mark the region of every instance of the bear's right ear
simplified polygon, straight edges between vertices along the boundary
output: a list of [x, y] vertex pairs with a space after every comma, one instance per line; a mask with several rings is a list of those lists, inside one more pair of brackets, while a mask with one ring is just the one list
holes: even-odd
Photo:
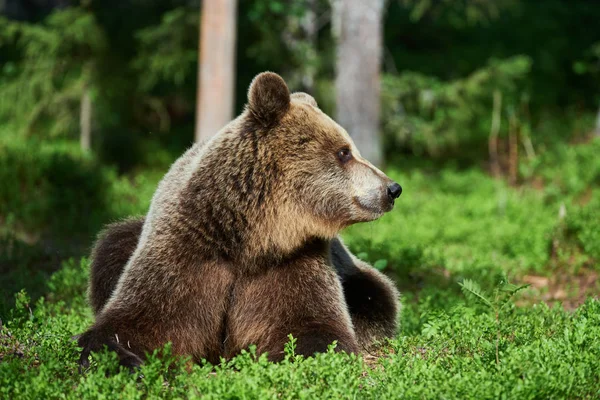
[[270, 72], [265, 72], [256, 76], [251, 83], [248, 94], [249, 109], [252, 115], [258, 122], [264, 126], [271, 126], [279, 121], [289, 109], [291, 100], [289, 90], [284, 80], [277, 74]]

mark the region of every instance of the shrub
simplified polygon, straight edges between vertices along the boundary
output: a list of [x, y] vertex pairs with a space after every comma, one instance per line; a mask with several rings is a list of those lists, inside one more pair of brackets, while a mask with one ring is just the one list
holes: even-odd
[[520, 97], [524, 90], [522, 83], [530, 70], [531, 62], [527, 56], [516, 56], [505, 60], [492, 60], [484, 67], [461, 79], [445, 82], [433, 77], [413, 72], [405, 72], [398, 76], [386, 75], [382, 81], [382, 110], [383, 130], [388, 148], [407, 148], [418, 154], [423, 153], [434, 156], [459, 148], [464, 152], [465, 148], [474, 149], [467, 144], [486, 142], [490, 131], [490, 122], [492, 111], [492, 92], [497, 91], [504, 94], [503, 109], [512, 114], [520, 105]]

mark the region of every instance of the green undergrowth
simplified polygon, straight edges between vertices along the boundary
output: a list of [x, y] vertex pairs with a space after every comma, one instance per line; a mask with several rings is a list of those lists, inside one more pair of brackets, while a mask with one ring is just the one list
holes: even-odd
[[[48, 282], [49, 294], [32, 305], [24, 292], [17, 294], [17, 303], [0, 334], [0, 398], [18, 399], [87, 398], [216, 398], [246, 399], [283, 398], [477, 398], [481, 399], [514, 398], [597, 398], [600, 393], [600, 301], [590, 299], [574, 312], [568, 312], [557, 306], [550, 308], [544, 304], [518, 308], [511, 302], [501, 309], [499, 316], [473, 299], [460, 296], [446, 312], [430, 302], [405, 303], [401, 329], [396, 338], [386, 343], [370, 358], [331, 352], [306, 359], [295, 355], [293, 340], [286, 347], [286, 361], [279, 364], [270, 363], [264, 357], [257, 357], [252, 348], [234, 359], [215, 366], [198, 364], [188, 369], [184, 361], [169, 357], [169, 347], [155, 353], [141, 369], [134, 374], [118, 369], [115, 354], [105, 353], [96, 355], [89, 370], [81, 375], [76, 366], [78, 350], [71, 336], [82, 331], [92, 320], [84, 296], [88, 263], [71, 260]], [[424, 319], [417, 330], [412, 321], [417, 315]]]
[[[453, 167], [437, 168], [425, 165], [414, 168], [409, 163], [396, 165], [388, 173], [405, 188], [394, 210], [373, 223], [353, 226], [344, 233], [345, 240], [358, 256], [393, 273], [401, 287], [422, 289], [434, 296], [445, 296], [439, 287], [450, 287], [455, 293], [458, 289], [454, 283], [466, 278], [474, 279], [487, 288], [493, 287], [505, 276], [518, 280], [528, 273], [549, 277], [558, 272], [575, 275], [585, 271], [600, 271], [600, 156], [600, 139], [575, 146], [564, 146], [553, 153], [545, 153], [520, 165], [523, 171], [521, 181], [516, 187], [510, 186], [503, 180], [493, 179], [479, 168], [460, 169]], [[452, 301], [439, 302], [451, 306]]]
[[[136, 374], [118, 370], [114, 354], [96, 354], [90, 369], [82, 374], [77, 369], [78, 350], [72, 336], [86, 330], [93, 318], [85, 297], [88, 274], [88, 260], [48, 255], [38, 242], [27, 244], [14, 234], [0, 245], [0, 272], [12, 265], [12, 280], [2, 279], [2, 292], [12, 299], [0, 309], [0, 399], [73, 398], [230, 398], [234, 399], [293, 398], [465, 398], [492, 399], [600, 398], [600, 303], [597, 299], [600, 249], [600, 140], [542, 153], [522, 163], [519, 183], [513, 187], [477, 168], [440, 167], [406, 160], [398, 162], [387, 172], [405, 188], [396, 208], [378, 221], [353, 227], [342, 233], [347, 244], [359, 256], [386, 272], [398, 283], [402, 294], [401, 326], [395, 338], [365, 357], [331, 353], [305, 359], [293, 355], [293, 341], [288, 345], [286, 361], [275, 365], [249, 351], [219, 365], [187, 365], [170, 357], [168, 347], [151, 358]], [[83, 176], [97, 176], [101, 189], [100, 207], [97, 224], [135, 213], [144, 213], [160, 173], [123, 177], [70, 150], [53, 149], [63, 155], [56, 160], [48, 155], [11, 159], [19, 166], [23, 184], [13, 189], [9, 181], [0, 192], [1, 204], [11, 204], [12, 221], [1, 221], [7, 231], [25, 233], [45, 226], [50, 233], [63, 218], [84, 218], [90, 204], [87, 199], [63, 216], [45, 212], [61, 201], [59, 193], [77, 197], [81, 190], [100, 191], [88, 181], [83, 187], [44, 180], [49, 171], [62, 171], [57, 182], [77, 182]], [[50, 278], [35, 268], [42, 262], [61, 267]], [[12, 190], [19, 189], [33, 203], [21, 208]], [[77, 220], [63, 222], [74, 232], [78, 232]], [[565, 285], [556, 276], [569, 277]]]

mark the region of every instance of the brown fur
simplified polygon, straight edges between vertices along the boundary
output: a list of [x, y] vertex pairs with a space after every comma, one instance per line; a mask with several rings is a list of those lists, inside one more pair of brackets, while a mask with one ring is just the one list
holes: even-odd
[[[331, 266], [329, 242], [344, 227], [355, 222], [375, 219], [392, 206], [384, 191], [391, 180], [356, 154], [356, 163], [341, 164], [335, 156], [339, 148], [354, 148], [344, 130], [312, 104], [291, 97], [285, 84], [277, 74], [265, 73], [254, 79], [249, 91], [249, 104], [245, 112], [224, 128], [205, 146], [195, 145], [176, 162], [162, 180], [154, 196], [138, 242], [107, 302], [97, 315], [95, 324], [79, 338], [79, 343], [83, 348], [80, 363], [87, 366], [89, 352], [98, 351], [105, 345], [117, 352], [123, 365], [138, 366], [146, 353], [171, 341], [174, 354], [217, 362], [220, 356], [232, 356], [251, 343], [274, 360], [279, 359], [289, 332], [298, 338], [298, 353], [306, 355], [325, 350], [331, 341], [337, 340], [339, 350], [357, 353], [359, 346], [340, 282]], [[126, 257], [103, 264], [102, 241], [96, 246], [93, 270], [115, 265]], [[357, 186], [355, 202], [346, 188]], [[90, 297], [95, 301], [94, 287], [103, 287], [95, 283]]]
[[386, 276], [365, 262], [355, 257], [346, 247], [340, 239], [333, 239], [330, 245], [331, 260], [335, 267], [342, 284], [345, 298], [353, 323], [358, 342], [364, 350], [369, 350], [377, 343], [394, 336], [397, 330], [400, 311], [399, 294], [395, 284]]
[[[366, 263], [353, 256], [340, 239], [334, 239], [329, 242], [330, 261], [333, 265], [343, 289], [344, 297], [360, 347], [367, 350], [380, 341], [394, 336], [397, 329], [397, 318], [400, 310], [399, 295], [395, 286], [387, 277]], [[134, 218], [108, 225], [99, 237], [93, 252], [91, 272], [90, 300], [97, 315], [114, 290], [116, 283], [133, 251], [140, 236], [144, 221], [144, 217]], [[303, 291], [315, 291], [314, 296], [323, 296], [318, 287], [311, 287], [307, 279], [301, 279], [290, 275], [282, 278], [296, 280], [301, 284], [295, 283], [289, 286], [296, 287], [304, 286]], [[258, 337], [251, 326], [245, 334], [250, 342], [256, 344]], [[229, 342], [227, 353], [235, 354], [232, 348], [244, 348], [243, 344], [233, 345]], [[229, 333], [225, 333], [224, 342], [228, 342]], [[232, 299], [240, 298], [239, 294], [233, 293]], [[249, 313], [258, 311], [242, 309]], [[300, 306], [312, 307], [311, 303]], [[271, 288], [270, 284], [265, 284], [265, 288]], [[271, 299], [266, 294], [263, 299]], [[288, 310], [288, 305], [280, 309]], [[276, 316], [284, 320], [286, 316]], [[291, 332], [281, 334], [285, 336]], [[248, 296], [241, 295], [242, 299]]]
[[120, 222], [114, 223], [108, 226], [98, 235], [95, 246], [91, 255], [92, 260], [88, 296], [90, 303], [95, 314], [99, 314], [102, 309], [112, 294], [127, 262], [137, 246], [144, 222], [144, 218], [132, 218]]

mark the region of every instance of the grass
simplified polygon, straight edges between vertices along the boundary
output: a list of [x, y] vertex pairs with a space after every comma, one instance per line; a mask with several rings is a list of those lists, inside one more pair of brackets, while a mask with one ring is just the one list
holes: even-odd
[[[463, 169], [420, 164], [418, 168], [408, 161], [396, 163], [389, 173], [405, 188], [395, 210], [373, 224], [355, 226], [343, 233], [346, 241], [356, 254], [388, 272], [401, 287], [403, 308], [400, 330], [395, 338], [384, 344], [374, 353], [362, 356], [328, 353], [305, 359], [296, 356], [290, 341], [285, 362], [273, 364], [249, 351], [219, 365], [190, 365], [170, 357], [168, 346], [150, 358], [137, 375], [118, 370], [114, 354], [98, 354], [89, 371], [81, 375], [77, 369], [78, 350], [71, 337], [83, 331], [93, 320], [85, 299], [88, 271], [87, 259], [69, 258], [48, 280], [40, 279], [34, 301], [22, 290], [2, 315], [3, 325], [0, 334], [0, 398], [233, 398], [237, 399], [268, 398], [462, 398], [493, 399], [600, 398], [600, 302], [597, 298], [600, 251], [600, 140], [543, 153], [521, 166], [521, 183], [514, 188], [474, 167]], [[157, 178], [153, 176], [134, 179], [109, 178], [102, 218], [113, 219], [135, 212], [143, 212]], [[472, 292], [491, 300], [510, 283], [532, 285], [507, 298], [502, 307], [489, 307]], [[25, 250], [15, 253], [21, 244], [13, 245], [11, 264], [34, 263], [36, 258]], [[464, 293], [459, 283], [470, 288]], [[23, 287], [31, 283], [22, 278]]]

